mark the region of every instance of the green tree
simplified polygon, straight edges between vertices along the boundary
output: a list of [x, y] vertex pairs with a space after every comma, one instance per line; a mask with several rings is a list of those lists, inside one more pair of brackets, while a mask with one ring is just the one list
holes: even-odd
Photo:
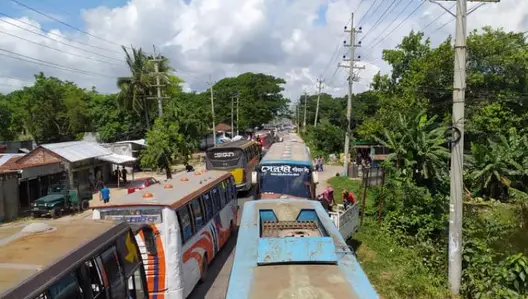
[[155, 122], [154, 126], [148, 131], [146, 140], [148, 147], [141, 153], [141, 164], [146, 167], [161, 169], [165, 170], [167, 179], [172, 178], [171, 169], [171, 165], [177, 162], [187, 162], [191, 153], [199, 147], [199, 137], [204, 131], [201, 120], [197, 118], [193, 111], [190, 111], [179, 106], [177, 102], [172, 102], [167, 108], [162, 117], [158, 118]]
[[326, 155], [331, 154], [338, 154], [342, 152], [344, 148], [345, 131], [338, 127], [330, 123], [329, 119], [322, 119], [320, 123], [317, 127], [309, 126], [307, 128], [306, 134], [303, 136], [310, 147], [315, 149], [317, 153], [318, 152]]

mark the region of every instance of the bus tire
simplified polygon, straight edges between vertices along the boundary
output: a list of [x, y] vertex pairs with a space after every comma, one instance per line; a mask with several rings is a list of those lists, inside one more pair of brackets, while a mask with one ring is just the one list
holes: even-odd
[[208, 268], [208, 263], [207, 254], [205, 254], [202, 259], [202, 263], [200, 271], [200, 278], [199, 283], [201, 283], [205, 282], [207, 276]]

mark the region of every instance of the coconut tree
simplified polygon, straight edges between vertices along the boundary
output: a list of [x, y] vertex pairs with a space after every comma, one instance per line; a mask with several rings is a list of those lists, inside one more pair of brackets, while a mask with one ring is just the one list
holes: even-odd
[[[166, 84], [170, 82], [168, 72], [171, 70], [168, 59], [160, 55], [156, 56], [154, 61], [153, 56], [147, 56], [141, 48], [137, 49], [131, 46], [130, 50], [123, 46], [125, 54], [125, 60], [131, 74], [129, 77], [119, 77], [117, 80], [117, 85], [120, 89], [118, 100], [121, 107], [127, 109], [132, 110], [139, 115], [144, 115], [147, 128], [150, 127], [151, 118], [150, 115], [153, 109], [153, 104], [152, 97], [154, 94], [154, 90], [156, 83], [156, 76], [159, 76], [160, 82]], [[155, 60], [158, 62], [158, 74], [155, 73]]]

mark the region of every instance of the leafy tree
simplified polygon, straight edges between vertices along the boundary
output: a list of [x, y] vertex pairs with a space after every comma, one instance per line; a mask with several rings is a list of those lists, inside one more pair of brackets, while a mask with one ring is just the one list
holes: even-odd
[[309, 146], [317, 151], [326, 155], [331, 154], [338, 154], [342, 152], [344, 148], [345, 131], [338, 127], [330, 123], [329, 119], [322, 119], [320, 124], [316, 127], [311, 126], [307, 127], [307, 133], [303, 136]]
[[13, 111], [10, 110], [9, 104], [2, 94], [0, 96], [0, 140], [11, 140], [16, 138], [16, 134], [12, 131]]
[[141, 153], [141, 164], [145, 167], [157, 168], [165, 170], [167, 179], [172, 178], [171, 167], [175, 162], [187, 162], [193, 151], [199, 147], [199, 141], [198, 137], [203, 133], [203, 128], [201, 120], [197, 118], [194, 112], [190, 111], [179, 106], [176, 102], [172, 102], [162, 116], [155, 121], [153, 128], [148, 131], [146, 140], [148, 147]]

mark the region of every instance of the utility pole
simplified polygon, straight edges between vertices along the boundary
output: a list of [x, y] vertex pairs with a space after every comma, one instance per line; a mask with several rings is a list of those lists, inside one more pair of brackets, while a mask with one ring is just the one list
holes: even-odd
[[299, 135], [300, 131], [300, 109], [299, 105], [301, 104], [300, 101], [299, 102], [296, 106], [297, 122], [297, 132]]
[[449, 261], [448, 278], [450, 288], [452, 295], [458, 295], [460, 290], [462, 271], [462, 234], [463, 212], [463, 162], [464, 140], [464, 125], [466, 78], [466, 40], [467, 36], [466, 25], [468, 15], [486, 3], [493, 2], [499, 2], [499, 0], [488, 0], [476, 1], [470, 0], [470, 2], [481, 2], [481, 4], [476, 6], [468, 12], [467, 7], [468, 0], [445, 0], [448, 1], [456, 1], [456, 14], [454, 14], [448, 9], [436, 1], [430, 0], [429, 1], [439, 5], [456, 18], [455, 52], [454, 73], [452, 123], [454, 142], [452, 142], [451, 153], [450, 192], [449, 217], [449, 250], [448, 257]]
[[239, 134], [239, 94], [237, 91], [236, 98], [236, 125], [237, 129], [236, 132], [238, 136]]
[[345, 41], [343, 42], [345, 47], [349, 47], [349, 57], [347, 60], [346, 56], [343, 56], [343, 60], [349, 63], [343, 64], [338, 64], [338, 67], [343, 67], [348, 68], [349, 73], [348, 78], [348, 89], [347, 112], [347, 125], [345, 138], [344, 161], [344, 174], [348, 176], [350, 143], [351, 127], [352, 98], [353, 81], [359, 79], [354, 76], [354, 69], [364, 69], [364, 66], [359, 67], [355, 66], [355, 61], [358, 61], [354, 58], [355, 56], [355, 48], [360, 47], [361, 41], [356, 46], [355, 42], [355, 38], [357, 33], [361, 33], [361, 26], [358, 31], [354, 28], [354, 12], [351, 15], [351, 28], [349, 31], [345, 25], [344, 30], [346, 33], [350, 33], [349, 40], [350, 38], [349, 44]]
[[158, 105], [158, 112], [160, 117], [162, 116], [163, 112], [162, 100], [168, 97], [162, 97], [161, 92], [161, 87], [166, 85], [162, 85], [160, 84], [159, 67], [159, 63], [162, 59], [158, 59], [158, 55], [156, 53], [156, 49], [154, 45], [153, 47], [154, 51], [153, 58], [149, 60], [154, 62], [154, 65], [156, 80], [157, 97], [147, 97], [147, 99], [157, 99]]
[[307, 105], [307, 94], [308, 93], [304, 92], [304, 108], [303, 125], [303, 132], [307, 131], [306, 130], [306, 121]]
[[213, 87], [215, 83], [215, 82], [212, 81], [210, 75], [208, 84], [210, 85], [210, 94], [211, 102], [212, 120], [212, 125], [213, 139], [213, 143], [215, 147], [216, 145], [216, 139], [215, 122], [215, 118], [214, 99], [214, 94]]
[[320, 101], [321, 91], [323, 87], [322, 85], [324, 81], [325, 80], [319, 79], [317, 80], [318, 86], [317, 84], [318, 92], [316, 108], [315, 118], [314, 123], [314, 127], [318, 126], [317, 125], [318, 117], [319, 107]]
[[234, 97], [236, 96], [232, 95], [231, 100], [231, 138], [234, 138]]

